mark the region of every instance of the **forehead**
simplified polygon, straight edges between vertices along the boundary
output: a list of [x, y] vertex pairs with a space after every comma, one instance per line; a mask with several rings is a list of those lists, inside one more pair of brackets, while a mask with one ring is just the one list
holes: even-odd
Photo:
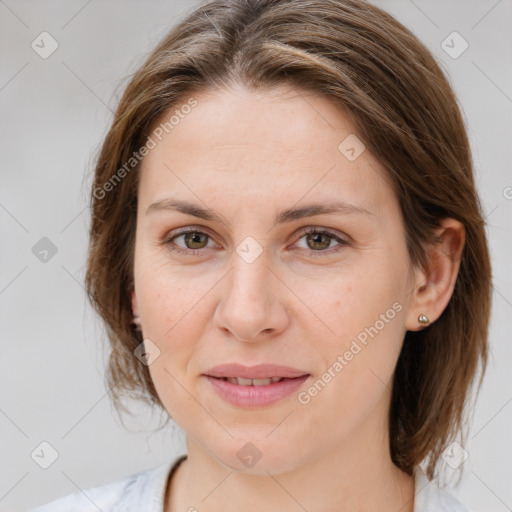
[[262, 200], [295, 203], [307, 194], [307, 199], [347, 199], [378, 212], [383, 198], [392, 192], [376, 159], [366, 149], [356, 160], [350, 161], [339, 148], [344, 140], [357, 140], [357, 130], [346, 113], [329, 98], [298, 88], [282, 85], [272, 89], [251, 91], [239, 86], [228, 89], [200, 91], [184, 98], [160, 119], [153, 128], [153, 132], [192, 99], [196, 105], [175, 114], [173, 126], [158, 130], [158, 138], [153, 135], [156, 145], [143, 160], [139, 194], [142, 202], [163, 198], [179, 189], [179, 193], [223, 201], [228, 198], [256, 202]]

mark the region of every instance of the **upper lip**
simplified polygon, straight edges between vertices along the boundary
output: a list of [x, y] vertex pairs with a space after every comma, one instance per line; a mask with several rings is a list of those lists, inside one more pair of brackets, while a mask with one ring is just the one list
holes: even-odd
[[274, 377], [294, 378], [306, 375], [309, 375], [309, 373], [295, 368], [271, 364], [261, 364], [253, 366], [247, 366], [235, 363], [228, 364], [222, 364], [208, 370], [205, 374], [206, 375], [218, 378], [228, 377], [229, 378], [240, 377], [250, 379], [262, 379]]

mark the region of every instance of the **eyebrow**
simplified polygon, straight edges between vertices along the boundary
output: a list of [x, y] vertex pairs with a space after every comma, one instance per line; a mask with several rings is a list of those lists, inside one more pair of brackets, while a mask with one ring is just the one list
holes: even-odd
[[[317, 215], [334, 213], [346, 215], [357, 214], [368, 216], [375, 216], [371, 212], [361, 206], [341, 201], [336, 201], [326, 204], [310, 204], [300, 207], [293, 207], [282, 211], [277, 214], [274, 219], [274, 226]], [[163, 199], [152, 204], [146, 209], [146, 214], [158, 211], [166, 210], [177, 211], [182, 213], [200, 218], [207, 221], [215, 221], [220, 223], [227, 227], [228, 223], [224, 217], [213, 209], [205, 208], [187, 201], [174, 199]]]

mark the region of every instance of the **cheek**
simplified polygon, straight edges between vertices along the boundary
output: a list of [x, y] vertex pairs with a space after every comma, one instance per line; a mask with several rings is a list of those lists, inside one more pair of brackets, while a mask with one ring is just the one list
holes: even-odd
[[333, 271], [320, 273], [313, 278], [309, 276], [306, 280], [302, 275], [288, 276], [286, 282], [298, 300], [294, 300], [295, 304], [295, 320], [299, 322], [304, 332], [317, 330], [320, 344], [324, 343], [327, 350], [331, 347], [335, 350], [341, 350], [362, 332], [361, 337], [364, 341], [366, 329], [377, 323], [378, 337], [392, 340], [397, 338], [395, 334], [401, 332], [402, 320], [398, 310], [404, 309], [402, 292], [405, 288], [404, 271], [397, 271], [397, 257], [380, 253], [366, 254], [359, 258], [358, 264], [341, 266]]
[[144, 334], [153, 335], [156, 339], [163, 340], [169, 337], [176, 330], [182, 330], [191, 324], [191, 320], [201, 308], [202, 298], [213, 284], [206, 273], [199, 274], [190, 267], [173, 265], [162, 251], [153, 250], [142, 251], [136, 256], [135, 267], [135, 281], [140, 315], [143, 320]]
[[175, 367], [186, 367], [188, 355], [193, 347], [189, 341], [199, 338], [197, 315], [203, 304], [200, 299], [204, 293], [187, 277], [173, 269], [165, 259], [158, 255], [144, 255], [142, 251], [135, 259], [135, 282], [139, 311], [142, 321], [144, 339], [148, 339], [158, 347], [159, 355], [149, 367], [150, 373], [160, 396], [159, 386], [174, 387], [175, 383], [170, 375], [177, 377]]
[[186, 422], [186, 417], [196, 415], [201, 412], [195, 409], [197, 403], [189, 398], [192, 391], [191, 380], [194, 369], [190, 367], [190, 362], [194, 360], [194, 355], [198, 347], [198, 340], [202, 339], [205, 319], [209, 313], [204, 309], [208, 306], [205, 294], [212, 285], [200, 280], [196, 280], [170, 269], [167, 264], [161, 264], [140, 273], [137, 294], [139, 301], [139, 307], [144, 329], [144, 336], [156, 344], [159, 350], [159, 355], [149, 367], [151, 378], [158, 394], [170, 416], [180, 423]]
[[[359, 410], [371, 409], [391, 384], [392, 377], [405, 335], [404, 316], [405, 309], [401, 292], [404, 288], [403, 272], [400, 278], [394, 268], [395, 262], [391, 259], [379, 261], [383, 264], [378, 267], [374, 264], [341, 272], [308, 295], [308, 303], [321, 321], [323, 335], [310, 340], [319, 362], [317, 378], [323, 380], [310, 392], [319, 407], [326, 407], [337, 402], [336, 414], [346, 415]], [[301, 319], [303, 330], [311, 329], [311, 315], [306, 319]], [[298, 294], [305, 294], [307, 290], [298, 288]]]
[[[371, 311], [365, 308], [348, 312], [350, 315], [341, 315], [338, 324], [338, 336], [334, 342], [328, 342], [324, 339], [316, 350], [320, 352], [323, 364], [308, 388], [299, 397], [299, 403], [304, 405], [304, 414], [311, 418], [320, 418], [328, 416], [332, 425], [337, 425], [335, 435], [342, 439], [352, 431], [357, 430], [367, 417], [378, 407], [387, 408], [386, 403], [392, 388], [392, 378], [403, 340], [402, 314], [399, 303], [395, 308], [383, 309], [374, 304]], [[332, 436], [331, 426], [320, 426], [330, 432], [325, 437]], [[385, 320], [380, 320], [379, 313], [383, 313]]]
[[202, 283], [196, 283], [190, 280], [168, 275], [162, 273], [146, 281], [140, 288], [142, 298], [139, 304], [141, 316], [143, 320], [144, 334], [148, 338], [153, 339], [157, 342], [161, 351], [176, 354], [187, 349], [194, 340], [200, 339], [206, 313], [207, 301], [205, 295], [209, 287]]

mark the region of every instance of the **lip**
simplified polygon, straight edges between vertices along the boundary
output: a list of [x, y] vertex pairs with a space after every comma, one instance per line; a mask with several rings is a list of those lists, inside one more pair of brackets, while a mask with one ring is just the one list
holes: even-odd
[[[281, 400], [293, 393], [310, 377], [309, 373], [294, 368], [270, 364], [265, 364], [249, 367], [238, 364], [225, 364], [213, 368], [203, 375], [217, 394], [224, 400], [234, 406], [244, 408], [255, 408], [268, 406]], [[223, 377], [241, 377], [251, 379], [260, 379], [274, 377], [281, 377], [285, 380], [261, 386], [245, 386], [222, 380]]]
[[230, 363], [217, 366], [205, 372], [205, 375], [218, 378], [229, 377], [241, 377], [251, 379], [261, 379], [275, 377], [282, 377], [290, 379], [307, 375], [310, 373], [294, 368], [285, 366], [270, 364], [261, 364], [253, 366], [247, 366], [235, 363]]

